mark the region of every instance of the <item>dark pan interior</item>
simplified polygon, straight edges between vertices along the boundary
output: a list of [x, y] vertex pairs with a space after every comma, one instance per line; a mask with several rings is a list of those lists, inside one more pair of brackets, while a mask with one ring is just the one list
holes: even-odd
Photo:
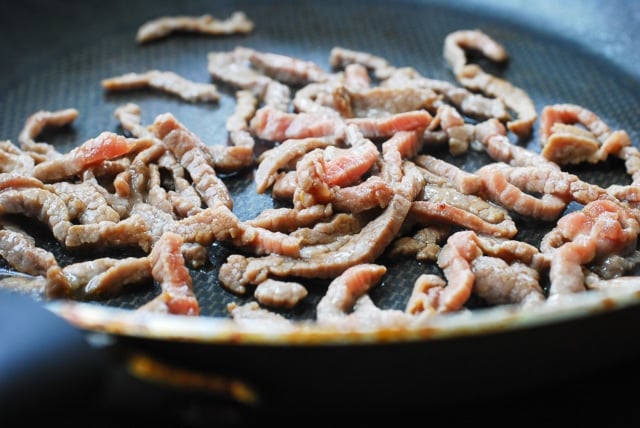
[[[23, 40], [20, 74], [8, 72], [0, 82], [0, 138], [16, 141], [25, 119], [37, 110], [54, 110], [71, 107], [77, 108], [81, 114], [71, 127], [43, 133], [38, 140], [51, 142], [64, 152], [105, 130], [122, 132], [113, 113], [116, 107], [130, 101], [141, 105], [144, 123], [150, 123], [156, 115], [170, 111], [208, 144], [226, 144], [225, 119], [234, 109], [233, 89], [220, 85], [223, 96], [218, 104], [190, 104], [157, 92], [141, 91], [106, 94], [99, 85], [102, 79], [132, 71], [155, 69], [171, 70], [195, 81], [208, 82], [207, 52], [231, 50], [239, 45], [313, 61], [328, 69], [329, 50], [336, 46], [365, 51], [384, 57], [394, 66], [411, 66], [428, 77], [456, 82], [442, 57], [442, 44], [447, 33], [460, 29], [481, 29], [504, 45], [511, 57], [507, 66], [499, 68], [483, 63], [490, 71], [510, 81], [530, 94], [538, 110], [551, 103], [573, 103], [582, 105], [597, 113], [612, 129], [626, 129], [634, 143], [640, 140], [640, 81], [601, 57], [558, 35], [545, 33], [484, 12], [418, 2], [360, 1], [265, 2], [195, 1], [177, 3], [169, 1], [149, 2], [111, 1], [94, 9], [84, 4], [64, 12], [49, 2], [33, 2], [33, 8], [44, 8], [37, 15], [43, 22], [40, 33], [35, 22], [28, 25], [35, 30]], [[222, 18], [235, 10], [243, 10], [256, 24], [254, 32], [246, 36], [209, 37], [198, 35], [180, 34], [143, 46], [135, 43], [135, 32], [144, 21], [164, 15], [212, 13]], [[191, 272], [203, 315], [226, 316], [228, 303], [249, 301], [252, 295], [236, 296], [223, 289], [218, 282], [218, 268], [234, 250], [221, 245], [212, 245], [208, 266]], [[380, 307], [402, 309], [408, 300], [414, 281], [422, 272], [438, 273], [437, 266], [412, 260], [390, 261], [381, 259], [390, 268], [382, 283], [372, 289], [371, 296]], [[241, 219], [252, 218], [266, 208], [278, 206], [268, 194], [256, 195], [251, 170], [224, 178], [234, 198], [234, 210]], [[629, 183], [622, 161], [612, 160], [596, 167], [582, 165], [569, 169], [585, 180], [604, 186]], [[62, 250], [45, 228], [25, 221], [25, 226], [35, 231], [42, 246], [54, 252], [61, 265], [105, 254]], [[150, 286], [100, 301], [105, 305], [135, 308], [152, 299], [160, 290]], [[326, 282], [309, 285], [310, 295], [301, 305], [286, 315], [296, 319], [309, 319], [315, 317], [315, 306], [324, 293]], [[515, 237], [536, 245], [552, 225], [516, 218], [520, 233]], [[434, 153], [471, 172], [490, 160], [476, 151], [456, 158], [435, 149]], [[538, 151], [537, 124], [534, 134], [525, 141], [511, 141]], [[60, 30], [48, 39], [45, 31], [52, 27]], [[469, 307], [482, 306], [482, 302], [470, 301]], [[52, 20], [47, 22], [47, 7]]]

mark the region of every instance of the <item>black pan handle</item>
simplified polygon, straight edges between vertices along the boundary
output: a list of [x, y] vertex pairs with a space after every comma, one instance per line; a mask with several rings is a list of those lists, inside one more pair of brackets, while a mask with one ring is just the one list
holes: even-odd
[[114, 337], [106, 335], [101, 340], [72, 325], [29, 296], [0, 289], [0, 427], [19, 422], [21, 427], [44, 420], [67, 423], [84, 423], [99, 415], [102, 423], [129, 424], [154, 422], [161, 425], [199, 427], [216, 423], [251, 419], [260, 411], [260, 395], [252, 385], [235, 378], [201, 373], [173, 365], [131, 348]]
[[42, 305], [29, 296], [0, 290], [0, 413], [1, 417], [16, 416], [27, 417], [49, 409], [66, 407], [72, 404], [78, 406], [87, 405], [100, 389], [104, 379], [106, 362], [101, 353], [89, 344], [82, 332], [48, 310]]

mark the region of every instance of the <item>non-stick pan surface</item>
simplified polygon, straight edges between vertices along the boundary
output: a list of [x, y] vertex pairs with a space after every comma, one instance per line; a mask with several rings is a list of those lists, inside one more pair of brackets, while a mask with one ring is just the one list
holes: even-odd
[[[450, 31], [479, 28], [504, 44], [511, 58], [507, 66], [490, 70], [528, 91], [538, 110], [548, 104], [569, 102], [582, 105], [598, 113], [613, 129], [626, 129], [635, 145], [640, 139], [640, 70], [633, 70], [633, 62], [612, 59], [611, 50], [603, 52], [561, 33], [558, 27], [541, 28], [527, 23], [513, 8], [502, 10], [493, 3], [459, 2], [326, 1], [150, 2], [120, 1], [94, 3], [34, 1], [16, 9], [15, 22], [7, 25], [17, 32], [3, 35], [3, 45], [10, 53], [0, 80], [0, 139], [16, 140], [26, 118], [35, 111], [76, 107], [81, 114], [72, 126], [40, 136], [65, 151], [105, 130], [120, 131], [113, 111], [130, 100], [141, 106], [145, 123], [168, 110], [209, 144], [226, 143], [225, 119], [234, 109], [233, 91], [227, 87], [219, 104], [189, 104], [156, 92], [142, 91], [106, 94], [99, 84], [105, 77], [156, 68], [174, 71], [196, 81], [209, 81], [206, 53], [242, 46], [311, 60], [329, 69], [328, 58], [331, 47], [339, 46], [371, 52], [398, 66], [411, 66], [429, 77], [455, 82], [442, 56], [443, 39]], [[350, 344], [349, 338], [327, 339], [321, 335], [292, 347], [285, 341], [234, 344], [232, 338], [204, 325], [187, 340], [180, 340], [190, 326], [182, 325], [163, 337], [157, 330], [123, 324], [105, 330], [124, 333], [120, 340], [133, 349], [140, 347], [158, 359], [198, 371], [222, 373], [245, 380], [259, 392], [268, 391], [266, 401], [282, 406], [323, 406], [345, 401], [358, 406], [402, 401], [410, 405], [427, 399], [451, 401], [460, 397], [459, 384], [471, 378], [483, 382], [484, 389], [470, 394], [489, 393], [516, 386], [522, 388], [546, 378], [580, 372], [588, 367], [640, 351], [639, 335], [633, 327], [640, 319], [636, 301], [624, 300], [623, 308], [587, 316], [579, 310], [539, 326], [521, 320], [522, 328], [501, 332], [503, 319], [486, 330], [467, 324], [452, 337], [439, 340], [416, 340], [415, 335], [386, 346], [387, 335]], [[135, 43], [135, 32], [144, 21], [161, 16], [213, 14], [222, 17], [241, 9], [257, 24], [252, 34], [217, 37], [179, 34], [143, 47]], [[236, 296], [223, 289], [218, 282], [218, 268], [233, 250], [220, 244], [211, 247], [208, 266], [191, 272], [204, 318], [226, 318], [228, 302], [246, 303], [252, 296]], [[369, 295], [382, 308], [403, 309], [418, 274], [436, 272], [435, 267], [411, 260], [391, 261], [381, 258], [390, 271]], [[256, 194], [251, 171], [224, 178], [234, 198], [234, 211], [243, 220], [277, 205], [269, 196]], [[584, 179], [604, 186], [624, 181], [624, 164], [613, 160], [596, 168], [580, 166], [570, 169]], [[93, 303], [102, 306], [133, 310], [154, 297], [158, 290], [150, 287]], [[311, 320], [327, 285], [320, 282], [299, 307], [284, 314], [295, 320]], [[551, 225], [516, 219], [520, 231], [517, 238], [537, 245]], [[61, 265], [96, 255], [62, 250], [43, 230], [39, 244], [55, 253]], [[439, 152], [446, 159], [471, 172], [489, 159], [477, 152], [458, 159]], [[531, 138], [516, 143], [539, 151], [537, 125]], [[75, 314], [78, 324], [100, 330], [102, 320], [81, 319]], [[614, 23], [608, 29], [610, 38], [618, 37]], [[566, 18], [580, 20], [580, 11]], [[523, 360], [535, 369], [523, 370]]]

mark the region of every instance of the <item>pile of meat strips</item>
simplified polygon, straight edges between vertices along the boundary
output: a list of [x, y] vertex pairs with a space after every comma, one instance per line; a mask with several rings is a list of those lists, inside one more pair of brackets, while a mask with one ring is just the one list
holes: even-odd
[[[201, 313], [188, 269], [204, 266], [210, 246], [218, 241], [236, 250], [219, 269], [219, 282], [230, 294], [255, 296], [249, 303], [228, 305], [230, 318], [263, 317], [289, 323], [277, 310], [292, 308], [308, 295], [302, 279], [325, 279], [329, 285], [317, 306], [317, 323], [366, 322], [376, 325], [409, 325], [415, 317], [465, 310], [472, 295], [491, 305], [550, 305], [587, 290], [621, 286], [639, 281], [628, 273], [638, 261], [640, 155], [624, 130], [613, 130], [585, 106], [569, 104], [547, 105], [538, 113], [527, 92], [467, 61], [467, 51], [473, 48], [495, 63], [507, 61], [507, 53], [499, 43], [480, 30], [459, 30], [445, 38], [443, 54], [459, 84], [425, 77], [412, 68], [397, 68], [381, 57], [336, 46], [329, 53], [330, 72], [309, 61], [239, 46], [230, 51], [208, 53], [209, 83], [192, 82], [170, 71], [155, 70], [112, 77], [101, 82], [106, 92], [146, 87], [172, 93], [190, 102], [218, 100], [217, 81], [236, 89], [236, 111], [226, 119], [229, 144], [208, 145], [169, 112], [159, 115], [149, 124], [143, 124], [139, 106], [130, 102], [114, 112], [126, 134], [105, 131], [64, 154], [36, 139], [45, 128], [72, 124], [78, 113], [75, 109], [37, 112], [27, 119], [17, 144], [1, 141], [0, 208], [0, 254], [21, 280], [3, 278], [2, 286], [36, 289], [49, 299], [89, 299], [117, 293], [132, 283], [160, 284], [161, 294], [135, 310], [197, 316]], [[405, 310], [379, 308], [367, 294], [386, 275], [387, 267], [377, 262], [383, 254], [412, 258], [437, 267], [440, 274], [425, 273], [416, 278]], [[107, 248], [135, 247], [144, 251], [144, 257], [106, 257], [64, 265], [10, 220], [17, 214], [47, 224], [54, 238], [66, 249], [96, 246]], [[253, 31], [253, 24], [240, 11], [227, 20], [205, 17], [164, 18], [141, 27], [138, 43], [162, 37], [177, 28], [216, 34]], [[241, 221], [233, 210], [233, 201], [221, 175], [252, 167], [258, 194], [268, 192], [286, 207], [268, 209], [250, 220]], [[566, 164], [602, 162], [612, 155], [624, 160], [630, 183], [601, 188], [562, 170]], [[453, 157], [472, 150], [484, 152], [494, 161], [470, 172], [427, 153], [429, 145], [444, 145]], [[513, 214], [554, 224], [537, 246], [518, 240]], [[509, 133], [525, 139], [539, 123], [540, 154], [509, 142]], [[266, 142], [269, 149], [257, 155], [255, 142]], [[581, 208], [564, 214], [572, 201]]]

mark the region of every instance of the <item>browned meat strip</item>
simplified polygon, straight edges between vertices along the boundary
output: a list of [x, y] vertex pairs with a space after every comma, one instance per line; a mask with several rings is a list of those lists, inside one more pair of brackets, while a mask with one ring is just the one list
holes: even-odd
[[253, 301], [240, 305], [233, 303], [227, 304], [227, 309], [234, 321], [239, 324], [253, 326], [258, 325], [262, 328], [266, 328], [271, 332], [280, 330], [289, 331], [294, 327], [292, 321], [280, 314], [259, 306], [258, 302]]
[[[496, 206], [488, 203], [482, 199], [473, 195], [466, 195], [455, 192], [447, 192], [440, 188], [435, 194], [439, 195], [428, 200], [413, 202], [410, 212], [411, 220], [416, 223], [423, 225], [452, 225], [464, 227], [481, 233], [508, 238], [514, 237], [518, 233], [514, 222], [507, 212]], [[469, 208], [474, 205], [485, 205], [481, 212], [475, 213]], [[459, 203], [462, 207], [454, 205]]]
[[146, 148], [153, 144], [153, 140], [148, 138], [136, 139], [129, 139], [117, 134], [110, 132], [104, 131], [94, 138], [87, 140], [83, 144], [60, 156], [43, 162], [36, 165], [33, 171], [33, 176], [45, 182], [52, 182], [71, 178], [80, 174], [85, 170], [99, 164], [104, 161], [114, 159]]
[[115, 117], [120, 121], [121, 126], [135, 137], [141, 138], [144, 137], [149, 137], [153, 136], [151, 130], [142, 125], [142, 114], [141, 109], [137, 104], [131, 103], [127, 103], [116, 108], [114, 112]]
[[12, 143], [11, 141], [6, 140], [4, 141], [0, 141], [0, 173], [13, 173], [18, 174], [31, 175], [35, 164], [33, 157], [29, 155], [29, 153], [23, 151]]
[[325, 222], [318, 222], [311, 228], [299, 228], [290, 234], [301, 239], [301, 245], [309, 247], [336, 242], [340, 237], [344, 237], [348, 235], [352, 235], [360, 232], [365, 224], [367, 219], [358, 215], [343, 213], [337, 213]]
[[559, 123], [555, 123], [551, 128], [551, 133], [547, 139], [541, 153], [546, 158], [560, 165], [571, 164], [577, 164], [586, 161], [592, 160], [596, 163], [597, 159], [595, 155], [598, 151], [600, 144], [595, 136], [590, 132], [578, 126]]
[[[620, 203], [614, 195], [601, 187], [583, 181], [573, 174], [544, 167], [525, 166], [514, 167], [501, 163], [493, 163], [480, 168], [477, 172], [485, 181], [485, 191], [489, 198], [506, 207], [522, 214], [546, 220], [557, 219], [569, 202], [574, 201], [584, 204], [600, 199], [605, 199]], [[533, 194], [543, 194], [539, 199]]]
[[524, 191], [534, 191], [541, 192], [545, 189], [535, 188], [532, 186], [539, 183], [533, 183], [529, 181], [520, 183], [523, 189], [511, 183], [505, 170], [508, 170], [509, 166], [501, 163], [495, 163], [481, 167], [477, 172], [484, 182], [485, 191], [489, 199], [497, 203], [506, 208], [522, 215], [531, 217], [545, 221], [551, 221], [557, 219], [562, 213], [566, 207], [567, 201], [551, 193], [545, 193], [539, 198]]
[[499, 99], [486, 97], [483, 95], [472, 92], [465, 88], [455, 85], [448, 81], [428, 78], [421, 75], [413, 68], [406, 67], [396, 69], [390, 76], [381, 83], [382, 86], [389, 87], [404, 87], [408, 86], [415, 87], [428, 88], [443, 96], [446, 101], [460, 110], [460, 112], [470, 117], [485, 120], [491, 118], [498, 120], [505, 121], [511, 118], [503, 101]]
[[394, 190], [388, 183], [378, 176], [371, 176], [361, 183], [353, 186], [339, 188], [335, 190], [333, 198], [331, 202], [336, 211], [358, 213], [377, 208], [385, 208], [393, 197]]
[[325, 168], [324, 167], [324, 152], [320, 149], [316, 149], [303, 156], [301, 160], [296, 163], [296, 186], [293, 197], [294, 208], [300, 209], [307, 208], [317, 204], [328, 204], [334, 199], [334, 186], [330, 186], [324, 179]]
[[439, 138], [433, 138], [440, 133], [444, 134], [448, 144], [450, 153], [454, 156], [458, 156], [467, 152], [473, 135], [473, 126], [465, 123], [463, 118], [456, 108], [446, 104], [442, 104], [437, 107], [436, 114], [425, 133], [424, 139], [428, 141], [433, 139], [438, 142]]
[[171, 232], [165, 232], [154, 246], [149, 255], [149, 263], [151, 267], [151, 273], [155, 281], [159, 282], [161, 289], [161, 294], [137, 310], [147, 310], [178, 315], [196, 316], [200, 314], [200, 306], [193, 289], [191, 277], [181, 252], [181, 248], [183, 241], [180, 236]]
[[394, 258], [413, 256], [419, 261], [436, 261], [442, 245], [451, 233], [451, 227], [448, 225], [440, 225], [438, 226], [430, 226], [422, 228], [410, 236], [404, 236], [397, 239], [392, 243], [387, 253], [389, 257]]
[[451, 67], [455, 75], [462, 73], [468, 62], [465, 50], [473, 50], [478, 51], [488, 58], [496, 62], [504, 62], [508, 60], [508, 54], [504, 47], [482, 31], [476, 29], [474, 30], [458, 30], [450, 33], [444, 38], [443, 56]]
[[[149, 176], [148, 183], [148, 193], [145, 199], [147, 203], [156, 207], [165, 212], [170, 214], [174, 212], [174, 205], [169, 198], [167, 190], [162, 185], [161, 175], [160, 170], [157, 164], [150, 164], [148, 167]], [[193, 204], [191, 204], [185, 211], [181, 211], [181, 213], [186, 214], [189, 212], [195, 212]], [[197, 200], [197, 209], [200, 209], [201, 200], [198, 195]], [[179, 204], [178, 202], [178, 207], [182, 208]]]
[[254, 139], [249, 130], [249, 122], [255, 113], [258, 103], [257, 97], [250, 90], [238, 90], [236, 93], [236, 107], [234, 111], [226, 120], [225, 124], [229, 135], [229, 139], [232, 144], [236, 146], [249, 147], [253, 150], [255, 143]]
[[467, 172], [450, 163], [430, 155], [418, 155], [412, 160], [418, 165], [437, 175], [446, 179], [449, 184], [460, 192], [467, 194], [480, 194], [483, 188], [483, 183], [481, 178], [476, 174]]
[[422, 110], [406, 112], [378, 118], [346, 118], [343, 122], [337, 114], [319, 113], [289, 113], [268, 107], [259, 108], [250, 124], [252, 131], [260, 138], [271, 141], [282, 141], [292, 138], [324, 137], [326, 136], [341, 135], [345, 124], [354, 124], [366, 138], [373, 138], [390, 137], [397, 132], [401, 131], [424, 130], [429, 124], [432, 117], [427, 111]]
[[384, 265], [369, 264], [365, 263], [348, 268], [331, 282], [328, 287], [326, 293], [317, 305], [316, 318], [319, 323], [331, 322], [336, 317], [342, 317], [352, 310], [355, 303], [360, 297], [366, 294], [373, 285], [377, 284], [386, 273], [387, 269]]
[[293, 171], [280, 172], [277, 176], [272, 187], [271, 195], [274, 199], [279, 200], [292, 202], [295, 191], [297, 185], [296, 180], [296, 170], [291, 170]]
[[349, 103], [350, 117], [382, 117], [395, 114], [423, 109], [430, 111], [436, 111], [435, 105], [440, 101], [442, 97], [429, 88], [411, 87], [398, 88], [377, 86], [363, 91], [351, 91], [345, 87], [343, 94]]
[[208, 55], [208, 72], [215, 79], [221, 81], [238, 89], [250, 90], [257, 98], [265, 104], [282, 111], [287, 111], [291, 98], [291, 90], [288, 86], [259, 72], [252, 68], [249, 62], [249, 58], [253, 50], [242, 47], [236, 47], [233, 51], [227, 52], [210, 52]]
[[113, 208], [108, 205], [106, 200], [102, 194], [95, 189], [97, 188], [85, 183], [57, 182], [50, 185], [57, 195], [66, 203], [71, 220], [76, 220], [81, 224], [97, 223], [103, 221], [116, 222], [120, 220], [120, 216]]
[[281, 281], [272, 279], [268, 279], [263, 282], [258, 284], [254, 292], [254, 297], [262, 304], [268, 306], [280, 308], [285, 308], [289, 309], [295, 306], [308, 295], [308, 291], [301, 283], [290, 281]]
[[472, 90], [479, 90], [488, 95], [496, 97], [502, 100], [506, 106], [516, 112], [517, 118], [506, 123], [509, 130], [521, 138], [526, 138], [531, 134], [534, 123], [538, 116], [535, 105], [529, 95], [522, 89], [505, 80], [486, 73], [479, 66], [472, 64], [464, 67], [462, 74], [458, 76], [458, 80], [466, 87]]
[[144, 250], [148, 249], [150, 242], [150, 236], [147, 229], [148, 225], [141, 216], [133, 215], [125, 219], [116, 222], [110, 221], [103, 221], [82, 225], [73, 225], [69, 226], [63, 242], [66, 247], [79, 247], [87, 245], [95, 245], [99, 243], [105, 247], [133, 246], [138, 246]]
[[267, 229], [272, 231], [291, 232], [302, 227], [307, 227], [329, 217], [333, 214], [333, 207], [330, 205], [315, 205], [308, 208], [301, 209], [289, 208], [277, 208], [267, 209], [263, 211], [256, 217], [245, 222], [246, 225]]
[[51, 267], [47, 272], [46, 292], [48, 297], [56, 297], [94, 298], [104, 295], [115, 295], [124, 287], [131, 284], [147, 284], [151, 276], [151, 269], [147, 257], [138, 258], [134, 257], [119, 259], [107, 257], [71, 264], [62, 268], [57, 265]]
[[472, 270], [475, 276], [474, 287], [474, 293], [492, 305], [510, 304], [516, 302], [524, 306], [545, 302], [545, 296], [540, 283], [540, 274], [537, 270], [519, 262], [509, 264], [501, 258], [481, 256], [472, 261]]
[[629, 211], [610, 201], [604, 200], [598, 200], [585, 205], [582, 210], [572, 212], [559, 219], [556, 228], [543, 237], [541, 247], [551, 260], [549, 275], [550, 282], [549, 295], [549, 300], [553, 302], [560, 300], [565, 296], [575, 293], [585, 291], [583, 266], [604, 257], [609, 257], [614, 254], [627, 255], [636, 249], [638, 232], [640, 232], [640, 224], [635, 216]]
[[261, 52], [251, 49], [248, 58], [252, 65], [270, 77], [288, 85], [300, 86], [315, 82], [326, 81], [329, 77], [329, 73], [317, 64], [310, 61], [306, 61], [286, 55], [267, 52]]
[[275, 232], [259, 227], [249, 225], [240, 221], [238, 218], [230, 209], [223, 205], [220, 205], [215, 208], [214, 217], [215, 220], [211, 226], [214, 232], [216, 239], [220, 241], [227, 241], [237, 247], [259, 255], [274, 253], [292, 257], [298, 257], [300, 249], [300, 239], [280, 232]]
[[439, 305], [438, 301], [440, 294], [447, 284], [445, 280], [439, 276], [434, 274], [421, 274], [414, 283], [411, 294], [405, 308], [405, 312], [412, 315], [423, 314], [436, 314]]
[[33, 158], [38, 162], [59, 156], [59, 154], [53, 145], [41, 142], [34, 141], [47, 127], [60, 127], [69, 125], [75, 121], [79, 113], [76, 109], [71, 108], [54, 111], [41, 110], [28, 117], [19, 135], [18, 140], [23, 150], [30, 153]]
[[448, 34], [445, 38], [443, 53], [446, 60], [449, 64], [459, 82], [468, 89], [475, 91], [480, 91], [490, 96], [502, 99], [506, 105], [517, 113], [518, 118], [507, 123], [510, 130], [520, 137], [526, 137], [531, 133], [533, 124], [537, 118], [537, 112], [534, 103], [526, 92], [508, 81], [486, 73], [477, 64], [468, 64], [465, 49], [473, 49], [479, 51], [488, 58], [496, 62], [504, 62], [508, 60], [508, 54], [502, 45], [480, 30], [459, 30]]
[[160, 90], [178, 96], [184, 100], [191, 102], [210, 102], [219, 101], [220, 95], [216, 86], [210, 83], [198, 83], [185, 78], [172, 71], [151, 70], [143, 73], [132, 72], [121, 75], [108, 78], [102, 80], [101, 84], [104, 89], [111, 92], [132, 90], [136, 89], [149, 88]]
[[219, 19], [210, 14], [206, 14], [199, 16], [170, 16], [157, 18], [144, 23], [138, 30], [136, 36], [136, 41], [142, 44], [166, 37], [175, 32], [190, 32], [217, 36], [238, 33], [249, 33], [253, 31], [254, 23], [241, 11], [237, 11], [232, 13], [230, 17], [226, 19]]
[[321, 138], [287, 139], [280, 144], [266, 151], [260, 156], [258, 166], [254, 176], [254, 180], [256, 184], [256, 192], [263, 193], [276, 181], [278, 171], [287, 167], [307, 153], [315, 149], [325, 147], [336, 144], [336, 139], [329, 137]]
[[498, 162], [503, 162], [515, 166], [542, 166], [553, 169], [560, 170], [559, 166], [554, 162], [548, 160], [538, 153], [517, 145], [511, 143], [506, 135], [506, 130], [500, 122], [494, 119], [490, 119], [480, 123], [475, 126], [475, 135], [476, 141], [480, 142], [492, 159]]
[[[455, 311], [462, 308], [473, 292], [493, 303], [517, 303], [523, 305], [544, 301], [544, 294], [539, 282], [538, 270], [545, 267], [544, 259], [534, 246], [511, 240], [491, 238], [487, 241], [482, 236], [470, 231], [459, 231], [450, 236], [438, 257], [438, 265], [443, 271], [447, 280], [447, 286], [428, 290], [429, 294], [435, 293], [430, 300], [437, 305], [433, 309], [440, 311]], [[514, 281], [512, 273], [517, 273], [521, 279]]]
[[560, 164], [585, 162], [595, 163], [605, 160], [609, 154], [618, 154], [623, 148], [631, 145], [630, 138], [625, 131], [614, 131], [597, 115], [592, 111], [576, 104], [555, 104], [546, 106], [542, 111], [540, 129], [540, 138], [543, 156]]
[[37, 188], [42, 189], [46, 187], [41, 181], [36, 178], [27, 175], [23, 175], [18, 173], [0, 173], [0, 191], [7, 189], [30, 188]]
[[379, 79], [386, 79], [395, 69], [395, 67], [391, 66], [386, 59], [369, 53], [353, 50], [338, 46], [331, 49], [329, 59], [330, 65], [334, 68], [339, 69], [355, 63], [360, 64], [373, 71], [374, 76]]
[[41, 275], [46, 275], [47, 269], [57, 264], [55, 257], [52, 253], [36, 246], [34, 238], [19, 230], [5, 226], [4, 228], [0, 229], [0, 256], [14, 269], [18, 272], [36, 276]]
[[622, 148], [618, 154], [619, 157], [625, 161], [625, 165], [627, 172], [631, 177], [634, 185], [640, 183], [640, 151], [636, 147], [628, 146]]
[[376, 145], [362, 134], [354, 125], [348, 125], [345, 130], [346, 142], [349, 148], [343, 149], [332, 146], [324, 150], [323, 173], [321, 179], [330, 186], [337, 186], [342, 187], [352, 185], [358, 183], [372, 168], [380, 159], [380, 154]]
[[59, 242], [65, 242], [68, 231], [72, 225], [66, 205], [62, 199], [54, 193], [42, 188], [32, 187], [18, 189], [10, 188], [0, 191], [0, 215], [11, 214], [22, 214], [28, 217], [34, 218], [48, 225], [54, 236]]
[[380, 167], [381, 170], [380, 175], [383, 179], [391, 183], [400, 181], [403, 175], [402, 168], [402, 163], [403, 159], [408, 159], [414, 157], [421, 147], [421, 137], [422, 131], [402, 131], [396, 133], [391, 137], [382, 143], [382, 156], [384, 161]]
[[248, 168], [254, 165], [254, 152], [253, 147], [249, 145], [249, 141], [244, 140], [244, 145], [232, 146], [228, 146], [220, 144], [212, 145], [207, 147], [212, 159], [213, 166], [215, 170], [221, 173], [228, 174], [240, 171], [245, 168]]
[[220, 203], [231, 208], [233, 201], [225, 184], [217, 175], [212, 166], [212, 161], [206, 146], [199, 138], [182, 124], [170, 113], [158, 115], [153, 124], [154, 132], [172, 152], [189, 173], [196, 188], [202, 197], [207, 206], [213, 207]]

